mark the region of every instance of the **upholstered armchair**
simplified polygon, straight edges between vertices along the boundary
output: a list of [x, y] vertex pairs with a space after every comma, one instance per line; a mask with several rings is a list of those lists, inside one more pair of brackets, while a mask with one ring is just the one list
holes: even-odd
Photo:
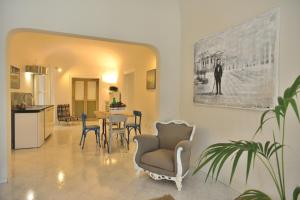
[[190, 159], [191, 151], [191, 143], [195, 130], [195, 126], [192, 126], [183, 121], [172, 121], [168, 122], [155, 122], [156, 131], [156, 135], [139, 135], [134, 137], [134, 141], [135, 141], [137, 145], [136, 152], [134, 156], [134, 163], [138, 174], [143, 170], [150, 175], [150, 177], [156, 180], [160, 180], [163, 179], [175, 181], [178, 190], [180, 191], [182, 187], [182, 179], [188, 174], [189, 168]]

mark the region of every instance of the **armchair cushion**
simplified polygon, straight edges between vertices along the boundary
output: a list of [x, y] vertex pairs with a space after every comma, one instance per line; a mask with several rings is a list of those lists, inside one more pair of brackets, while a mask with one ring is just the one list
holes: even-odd
[[185, 124], [179, 124], [171, 123], [167, 124], [157, 123], [156, 126], [158, 132], [159, 142], [159, 148], [174, 150], [176, 145], [182, 140], [189, 140], [193, 130], [193, 127], [186, 126]]
[[156, 150], [159, 148], [159, 140], [157, 136], [153, 135], [138, 135], [134, 137], [134, 141], [136, 141], [138, 145], [136, 154], [135, 159], [137, 165], [140, 165], [141, 163], [141, 158], [144, 153]]
[[174, 151], [172, 150], [163, 149], [159, 149], [151, 152], [144, 153], [141, 158], [141, 163], [155, 167], [174, 172]]

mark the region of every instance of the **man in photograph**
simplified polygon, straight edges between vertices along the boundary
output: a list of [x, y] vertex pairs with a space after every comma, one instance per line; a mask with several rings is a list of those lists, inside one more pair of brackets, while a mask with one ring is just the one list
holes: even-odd
[[217, 59], [217, 65], [216, 63], [214, 74], [216, 86], [216, 95], [222, 95], [221, 88], [221, 82], [223, 71], [221, 63], [221, 60], [219, 59]]

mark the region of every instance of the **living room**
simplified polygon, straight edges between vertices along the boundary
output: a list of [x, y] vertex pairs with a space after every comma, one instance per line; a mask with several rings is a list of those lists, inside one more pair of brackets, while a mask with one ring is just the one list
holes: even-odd
[[[208, 105], [198, 105], [193, 102], [194, 44], [198, 41], [209, 36], [224, 32], [231, 27], [235, 27], [274, 9], [280, 9], [279, 39], [277, 75], [276, 79], [278, 96], [282, 96], [286, 88], [290, 86], [300, 73], [299, 69], [300, 58], [298, 54], [300, 46], [299, 42], [300, 28], [298, 23], [300, 6], [297, 0], [239, 1], [235, 0], [217, 1], [171, 1], [155, 2], [131, 0], [126, 2], [114, 0], [109, 2], [105, 1], [90, 2], [48, 1], [41, 2], [31, 1], [1, 1], [0, 19], [2, 28], [0, 34], [1, 86], [1, 93], [4, 98], [0, 99], [1, 110], [0, 181], [10, 183], [12, 175], [11, 167], [9, 163], [11, 154], [9, 143], [10, 129], [10, 122], [7, 114], [10, 109], [7, 105], [9, 101], [8, 92], [8, 78], [7, 37], [15, 30], [22, 28], [100, 38], [111, 39], [154, 46], [158, 53], [157, 66], [159, 70], [159, 112], [157, 120], [166, 121], [181, 119], [196, 126], [191, 153], [191, 173], [195, 168], [199, 157], [202, 151], [210, 145], [219, 142], [227, 142], [231, 140], [250, 140], [258, 127], [263, 110], [257, 109], [245, 109]], [[170, 193], [175, 199], [201, 199], [200, 193], [204, 195], [203, 199], [223, 199], [231, 199], [242, 193], [246, 189], [259, 189], [270, 195], [274, 199], [279, 199], [276, 188], [270, 185], [272, 178], [263, 169], [263, 165], [257, 165], [250, 173], [247, 184], [245, 182], [246, 158], [243, 158], [236, 170], [236, 174], [230, 186], [229, 182], [232, 165], [226, 163], [218, 179], [227, 186], [223, 188], [219, 183], [205, 183], [205, 175], [209, 169], [204, 168], [200, 177], [190, 176], [183, 181], [181, 193], [177, 191], [176, 186], [168, 182], [152, 181], [143, 175], [139, 179], [147, 183], [139, 185], [136, 194], [147, 193], [151, 195], [136, 196], [145, 199], [150, 199]], [[285, 143], [287, 147], [285, 161], [287, 198], [291, 198], [293, 190], [299, 183], [300, 178], [298, 171], [300, 165], [299, 154], [299, 124], [296, 117], [289, 113], [287, 121]], [[277, 128], [275, 121], [263, 129], [264, 133], [257, 135], [255, 139], [262, 142], [272, 139], [272, 130]], [[142, 186], [158, 188], [163, 187], [157, 194], [146, 189]], [[73, 186], [69, 198], [76, 199], [75, 193], [71, 194], [77, 187]], [[129, 167], [130, 175], [134, 175], [134, 169]], [[123, 199], [131, 199], [125, 193]], [[94, 143], [93, 137], [86, 142]], [[138, 185], [128, 185], [122, 187], [134, 187]], [[196, 186], [192, 191], [186, 188]], [[102, 198], [100, 193], [97, 198]]]

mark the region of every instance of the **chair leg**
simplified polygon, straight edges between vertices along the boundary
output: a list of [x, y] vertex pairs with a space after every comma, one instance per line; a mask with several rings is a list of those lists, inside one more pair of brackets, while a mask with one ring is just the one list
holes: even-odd
[[112, 134], [113, 133], [109, 132], [109, 136], [108, 149], [108, 153], [111, 153], [111, 149], [112, 139]]
[[137, 128], [134, 128], [135, 134], [136, 137], [137, 135]]
[[140, 135], [143, 134], [141, 132], [141, 128], [142, 127], [138, 126], [138, 130]]
[[176, 177], [176, 180], [175, 181], [178, 191], [181, 191], [182, 187], [182, 177]]
[[82, 133], [80, 141], [80, 145], [79, 143], [80, 146], [82, 143], [82, 141], [84, 133], [83, 131]]
[[127, 136], [128, 134], [127, 141], [127, 145], [129, 151], [129, 147], [130, 135], [130, 131], [128, 127], [127, 130]]
[[98, 143], [98, 135], [96, 129], [95, 131], [96, 143], [97, 145]]
[[96, 141], [96, 145], [99, 146], [100, 146], [99, 141], [100, 135], [99, 137], [98, 130], [95, 130]]
[[104, 133], [104, 141], [103, 139], [104, 145], [104, 149], [107, 145], [108, 147], [107, 135], [108, 134]]
[[98, 138], [98, 144], [100, 148], [101, 146], [101, 142], [100, 133], [100, 129], [97, 130], [98, 134], [97, 132]]
[[83, 141], [82, 150], [84, 147], [86, 136], [86, 134], [84, 134]]

